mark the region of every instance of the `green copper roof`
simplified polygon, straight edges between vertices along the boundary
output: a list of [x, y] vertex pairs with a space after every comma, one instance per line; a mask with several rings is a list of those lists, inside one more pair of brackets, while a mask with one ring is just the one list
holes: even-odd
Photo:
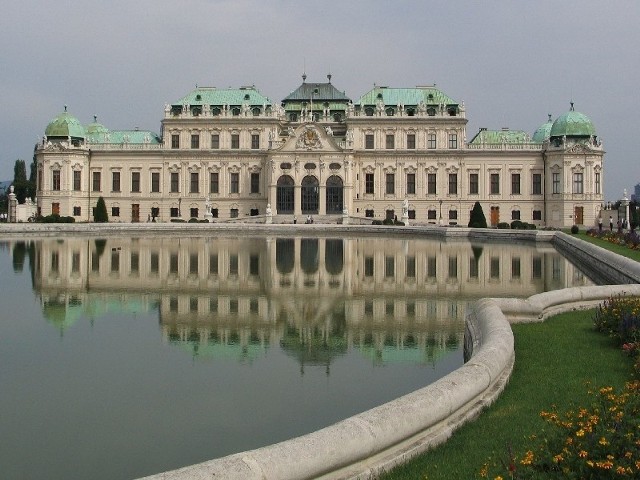
[[248, 87], [222, 89], [218, 89], [214, 87], [198, 87], [182, 98], [173, 103], [173, 105], [215, 105], [219, 106], [226, 105], [241, 105], [245, 104], [257, 106], [267, 105], [271, 105], [271, 101], [260, 93], [254, 86]]
[[87, 135], [87, 142], [94, 144], [121, 144], [125, 143], [130, 144], [160, 144], [161, 142], [159, 135], [153, 132], [144, 130], [118, 130], [108, 131], [104, 132], [98, 132]]
[[67, 108], [65, 105], [65, 111], [53, 119], [47, 126], [45, 130], [45, 136], [54, 138], [57, 137], [65, 138], [69, 137], [76, 138], [85, 138], [86, 132], [79, 120], [67, 112]]
[[304, 83], [282, 100], [286, 103], [293, 101], [309, 101], [312, 97], [314, 102], [329, 101], [342, 101], [346, 103], [350, 100], [346, 95], [345, 92], [341, 92], [330, 83]]
[[590, 119], [585, 115], [574, 110], [573, 102], [572, 101], [570, 110], [559, 117], [554, 121], [550, 133], [550, 137], [573, 136], [589, 136], [596, 135], [595, 129]]
[[548, 139], [549, 139], [552, 126], [553, 122], [551, 118], [551, 114], [549, 114], [548, 121], [540, 126], [534, 133], [532, 137], [532, 141], [538, 143], [542, 143]]
[[381, 98], [385, 105], [394, 105], [403, 104], [407, 106], [416, 105], [416, 106], [422, 102], [427, 105], [438, 105], [442, 104], [449, 105], [457, 105], [459, 104], [434, 86], [421, 86], [413, 88], [401, 88], [375, 87], [365, 94], [361, 96], [357, 103], [361, 105], [375, 105]]
[[531, 139], [528, 133], [520, 130], [511, 130], [507, 129], [497, 130], [493, 130], [481, 129], [470, 142], [470, 144], [523, 144], [530, 143]]

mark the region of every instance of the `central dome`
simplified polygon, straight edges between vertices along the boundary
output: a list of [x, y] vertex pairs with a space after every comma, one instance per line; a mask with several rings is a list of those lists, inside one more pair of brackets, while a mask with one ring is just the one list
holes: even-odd
[[590, 119], [585, 115], [574, 110], [573, 103], [572, 101], [570, 110], [559, 117], [553, 122], [550, 133], [550, 137], [560, 137], [564, 136], [571, 137], [588, 137], [596, 135], [595, 129]]

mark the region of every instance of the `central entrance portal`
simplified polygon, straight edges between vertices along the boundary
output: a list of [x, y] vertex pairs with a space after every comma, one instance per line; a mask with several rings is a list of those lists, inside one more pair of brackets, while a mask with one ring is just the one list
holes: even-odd
[[307, 176], [303, 178], [301, 185], [301, 210], [302, 214], [319, 214], [319, 184], [317, 178], [313, 176]]

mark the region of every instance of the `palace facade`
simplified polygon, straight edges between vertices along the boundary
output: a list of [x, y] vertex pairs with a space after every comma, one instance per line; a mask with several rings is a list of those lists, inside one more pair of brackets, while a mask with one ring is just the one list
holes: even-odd
[[330, 83], [308, 83], [303, 75], [303, 83], [280, 103], [273, 103], [254, 86], [224, 89], [200, 87], [165, 107], [160, 134], [139, 130], [111, 130], [96, 121], [85, 126], [66, 110], [50, 122], [36, 148], [38, 214], [72, 216], [78, 221], [91, 221], [98, 197], [104, 198], [110, 222], [170, 221], [175, 220], [248, 221], [281, 223], [312, 216], [315, 222], [358, 221], [396, 219], [412, 224], [467, 225], [474, 202], [479, 201], [490, 225], [516, 220], [541, 226], [594, 225], [603, 205], [603, 150], [590, 119], [572, 108], [554, 120], [550, 119], [531, 135], [521, 130], [481, 130], [467, 142], [465, 107], [434, 86], [407, 88], [375, 87], [354, 101]]

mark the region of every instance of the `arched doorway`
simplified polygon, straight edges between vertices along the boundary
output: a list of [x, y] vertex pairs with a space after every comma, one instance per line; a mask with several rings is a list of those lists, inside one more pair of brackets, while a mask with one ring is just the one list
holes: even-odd
[[301, 208], [302, 214], [318, 214], [319, 210], [319, 184], [317, 178], [313, 176], [307, 176], [302, 179], [301, 188]]
[[294, 180], [290, 176], [284, 175], [277, 180], [276, 201], [276, 212], [279, 214], [290, 214], [294, 212]]
[[338, 175], [332, 175], [327, 179], [326, 186], [326, 214], [332, 214], [341, 213], [343, 210], [343, 181]]

